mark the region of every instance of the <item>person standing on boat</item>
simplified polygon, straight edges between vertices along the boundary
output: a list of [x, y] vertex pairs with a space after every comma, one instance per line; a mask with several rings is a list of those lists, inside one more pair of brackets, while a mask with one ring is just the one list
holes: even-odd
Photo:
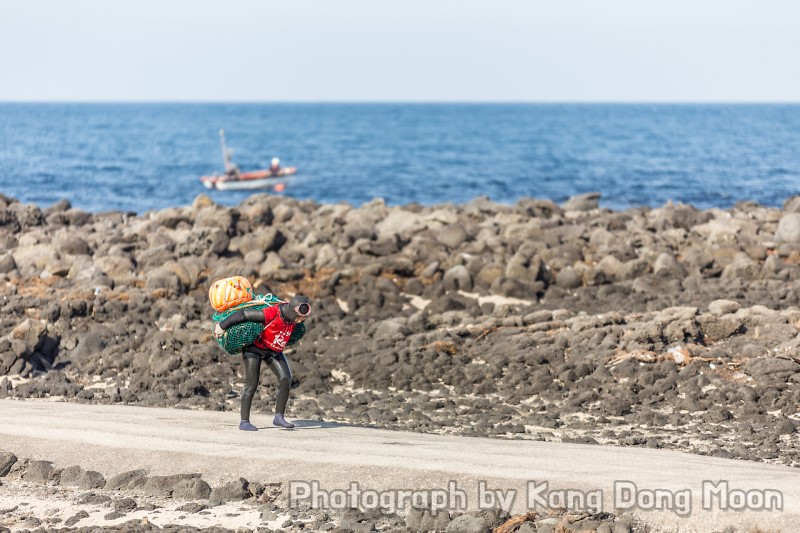
[[244, 309], [235, 312], [215, 326], [214, 335], [219, 339], [229, 327], [248, 321], [266, 324], [263, 332], [252, 344], [244, 347], [242, 353], [245, 376], [245, 385], [241, 398], [241, 418], [239, 429], [246, 431], [258, 430], [249, 420], [252, 400], [259, 384], [261, 361], [265, 362], [278, 379], [279, 387], [273, 424], [285, 428], [295, 428], [294, 424], [285, 420], [285, 411], [288, 400], [292, 377], [288, 362], [283, 352], [296, 327], [304, 322], [311, 312], [310, 303], [307, 297], [297, 294], [287, 303], [260, 309]]
[[236, 180], [240, 179], [240, 172], [238, 167], [235, 164], [230, 166], [230, 167], [226, 169], [225, 180]]
[[280, 165], [280, 161], [278, 157], [273, 157], [271, 161], [270, 169], [269, 169], [272, 175], [274, 176], [279, 174], [281, 169]]

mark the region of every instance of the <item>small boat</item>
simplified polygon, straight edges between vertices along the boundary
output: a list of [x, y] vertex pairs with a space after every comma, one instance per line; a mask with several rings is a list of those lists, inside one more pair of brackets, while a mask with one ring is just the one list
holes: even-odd
[[[213, 175], [199, 178], [202, 184], [208, 189], [225, 190], [246, 190], [268, 188], [274, 188], [281, 183], [281, 178], [287, 177], [297, 173], [296, 167], [282, 167], [246, 172], [240, 172], [238, 168], [231, 160], [231, 151], [227, 149], [223, 130], [219, 130], [220, 139], [225, 167], [225, 174], [217, 173]], [[277, 163], [277, 158], [273, 160], [273, 164]], [[281, 190], [286, 187], [282, 185]]]

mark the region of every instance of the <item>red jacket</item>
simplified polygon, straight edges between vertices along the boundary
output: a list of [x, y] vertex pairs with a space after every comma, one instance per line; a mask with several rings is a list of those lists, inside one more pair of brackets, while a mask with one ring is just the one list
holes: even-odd
[[265, 327], [262, 333], [253, 344], [259, 348], [272, 350], [278, 352], [283, 352], [296, 326], [295, 322], [287, 322], [282, 319], [279, 310], [279, 305], [274, 305], [264, 309]]

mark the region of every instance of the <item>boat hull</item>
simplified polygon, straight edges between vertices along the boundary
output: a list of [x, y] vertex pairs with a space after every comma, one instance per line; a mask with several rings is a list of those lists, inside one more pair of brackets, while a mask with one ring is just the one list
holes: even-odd
[[282, 169], [278, 174], [274, 174], [267, 170], [249, 172], [241, 173], [237, 179], [232, 179], [225, 175], [209, 176], [201, 177], [200, 181], [206, 188], [214, 190], [247, 190], [271, 188], [281, 181], [281, 178], [293, 175], [297, 172], [295, 167], [287, 167]]

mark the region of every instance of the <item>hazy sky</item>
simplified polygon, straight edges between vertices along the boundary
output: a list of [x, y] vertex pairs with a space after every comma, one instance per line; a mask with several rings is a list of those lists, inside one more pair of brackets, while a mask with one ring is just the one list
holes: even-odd
[[0, 101], [543, 101], [695, 101], [800, 101], [800, 1], [672, 0], [659, 2], [646, 0], [293, 0], [0, 0]]

